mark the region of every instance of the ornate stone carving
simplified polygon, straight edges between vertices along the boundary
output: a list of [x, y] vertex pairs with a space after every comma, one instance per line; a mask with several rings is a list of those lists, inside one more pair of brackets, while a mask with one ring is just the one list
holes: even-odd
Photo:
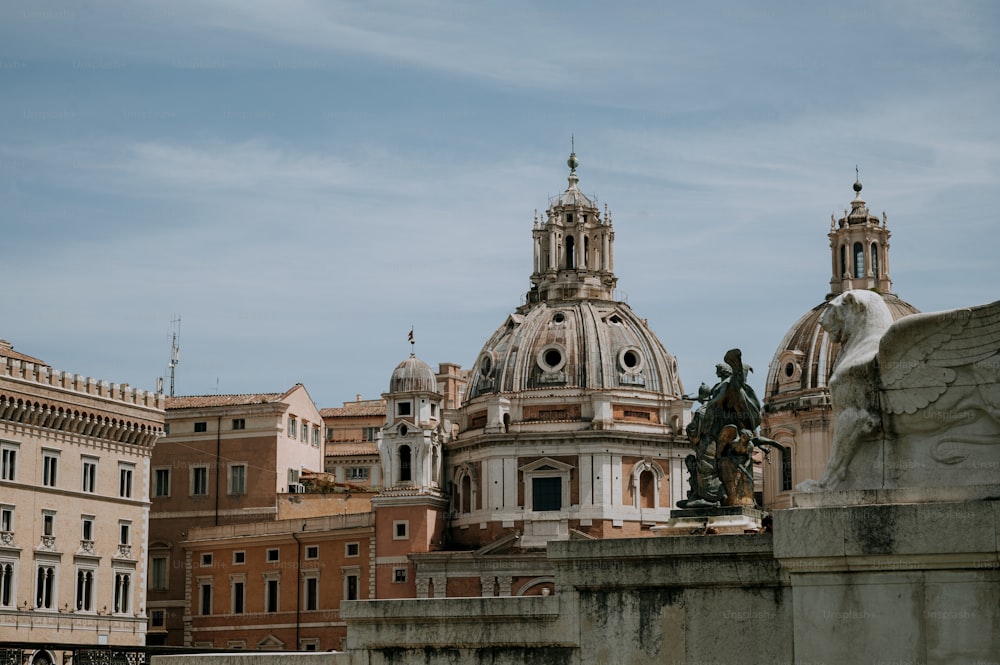
[[1000, 301], [976, 307], [907, 316], [893, 323], [889, 310], [878, 293], [857, 290], [844, 293], [831, 302], [820, 322], [834, 340], [843, 343], [830, 382], [834, 413], [834, 429], [831, 456], [822, 480], [801, 483], [800, 491], [995, 484], [1000, 470]]

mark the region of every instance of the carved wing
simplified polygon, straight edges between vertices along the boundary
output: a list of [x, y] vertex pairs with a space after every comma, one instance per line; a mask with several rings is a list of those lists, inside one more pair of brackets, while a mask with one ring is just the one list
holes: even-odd
[[986, 305], [940, 312], [910, 315], [893, 323], [880, 340], [878, 360], [884, 398], [883, 411], [898, 414], [912, 414], [937, 400], [947, 389], [956, 376], [955, 368], [980, 362], [1000, 353], [1000, 300]]

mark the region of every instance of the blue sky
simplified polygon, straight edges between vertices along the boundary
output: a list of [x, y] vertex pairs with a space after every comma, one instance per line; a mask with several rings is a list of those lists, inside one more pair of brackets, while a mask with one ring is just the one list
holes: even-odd
[[533, 212], [565, 188], [570, 137], [575, 134], [581, 189], [609, 206], [615, 221], [618, 286], [678, 360], [686, 390], [712, 379], [714, 365], [730, 347], [741, 346], [761, 389], [771, 355], [787, 329], [829, 290], [829, 216], [848, 208], [857, 164], [870, 209], [888, 214], [895, 292], [924, 311], [988, 302], [999, 298], [1000, 121], [1000, 4], [983, 1], [753, 2], [447, 2], [177, 1], [168, 3], [32, 1], [0, 4], [0, 306], [0, 337], [64, 370], [153, 390], [169, 359], [171, 319], [182, 317], [177, 394], [282, 391], [301, 381], [321, 408], [382, 393], [394, 366], [410, 353], [406, 335], [414, 326], [417, 355], [433, 366], [448, 361], [471, 367], [482, 345], [529, 288]]

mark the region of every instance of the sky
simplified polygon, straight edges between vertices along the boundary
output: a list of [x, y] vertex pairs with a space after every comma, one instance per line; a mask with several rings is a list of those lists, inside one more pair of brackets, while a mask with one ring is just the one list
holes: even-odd
[[566, 187], [566, 159], [574, 140], [581, 189], [613, 213], [617, 287], [675, 357], [687, 393], [712, 377], [727, 348], [740, 347], [759, 391], [783, 334], [830, 290], [829, 226], [850, 205], [857, 168], [871, 212], [889, 216], [891, 276], [896, 294], [926, 312], [1000, 299], [1000, 5], [992, 0], [755, 1], [533, 2], [240, 0], [104, 1], [6, 0], [0, 11], [0, 338], [62, 370], [151, 390], [167, 372], [173, 330], [180, 329], [176, 394], [282, 392], [301, 382], [320, 408], [382, 395], [394, 367], [409, 355], [411, 327], [417, 356], [435, 368], [444, 361], [471, 367], [482, 345], [519, 305], [530, 284], [533, 216]]

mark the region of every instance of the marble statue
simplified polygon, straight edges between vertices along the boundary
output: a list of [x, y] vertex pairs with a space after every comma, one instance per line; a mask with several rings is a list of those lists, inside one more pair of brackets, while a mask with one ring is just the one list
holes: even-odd
[[800, 491], [867, 489], [997, 483], [1000, 478], [1000, 301], [975, 307], [906, 316], [895, 322], [879, 293], [855, 289], [842, 294], [830, 303], [819, 322], [833, 340], [842, 344], [830, 380], [834, 426], [831, 456], [821, 481], [809, 480], [797, 486]]
[[695, 450], [694, 461], [688, 466], [692, 473], [691, 488], [686, 499], [676, 504], [682, 508], [720, 506], [754, 506], [753, 453], [755, 448], [769, 446], [775, 442], [757, 435], [761, 419], [761, 404], [754, 391], [747, 383], [747, 377], [752, 368], [742, 362], [742, 355], [740, 349], [732, 349], [725, 354], [724, 362], [715, 366], [719, 382], [710, 388], [703, 382], [696, 399], [700, 404], [686, 430], [687, 435]]

